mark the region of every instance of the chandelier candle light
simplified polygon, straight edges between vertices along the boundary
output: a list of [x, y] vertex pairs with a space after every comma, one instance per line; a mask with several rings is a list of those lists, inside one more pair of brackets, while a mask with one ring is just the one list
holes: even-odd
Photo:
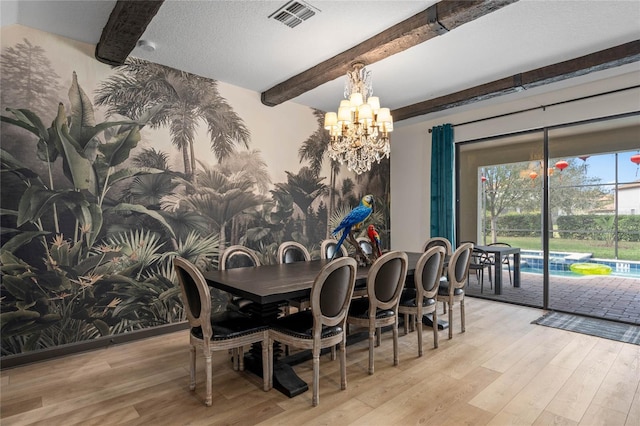
[[358, 174], [369, 171], [373, 162], [379, 162], [383, 158], [388, 158], [390, 153], [389, 134], [393, 129], [393, 123], [389, 108], [381, 108], [379, 98], [373, 96], [370, 72], [365, 69], [363, 63], [355, 63], [352, 71], [348, 71], [344, 95], [346, 99], [341, 101], [337, 112], [326, 112], [324, 124], [330, 135], [329, 156], [334, 160], [342, 164], [346, 162], [348, 169]]

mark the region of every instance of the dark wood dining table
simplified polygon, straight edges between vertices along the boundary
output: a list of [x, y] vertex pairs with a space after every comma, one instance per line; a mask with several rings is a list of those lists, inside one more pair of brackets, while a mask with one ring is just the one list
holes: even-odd
[[498, 246], [489, 245], [485, 246], [479, 245], [474, 248], [480, 249], [490, 254], [494, 254], [494, 269], [493, 273], [494, 281], [494, 293], [497, 295], [502, 294], [502, 264], [504, 257], [512, 255], [514, 256], [513, 269], [513, 287], [520, 287], [520, 247]]
[[[248, 310], [251, 315], [262, 320], [266, 324], [278, 317], [282, 307], [288, 300], [303, 297], [309, 297], [314, 280], [321, 269], [330, 260], [313, 260], [306, 262], [298, 262], [286, 264], [263, 265], [261, 266], [207, 271], [203, 274], [209, 286], [213, 287], [254, 302], [248, 305]], [[305, 382], [299, 379], [291, 367], [297, 359], [280, 356], [282, 352], [274, 347], [274, 387], [289, 396], [293, 397], [307, 390], [308, 386]], [[262, 375], [260, 344], [256, 344], [246, 356], [245, 361], [246, 368], [257, 374]], [[407, 252], [408, 258], [408, 264], [407, 283], [413, 284], [413, 276], [418, 259], [424, 253], [414, 252]], [[361, 266], [357, 268], [356, 287], [366, 286], [366, 279], [370, 266]]]

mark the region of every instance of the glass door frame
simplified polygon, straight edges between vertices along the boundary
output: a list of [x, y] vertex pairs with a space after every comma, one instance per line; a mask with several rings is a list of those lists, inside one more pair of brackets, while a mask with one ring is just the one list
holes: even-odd
[[[589, 119], [555, 125], [536, 128], [523, 131], [497, 135], [462, 142], [454, 144], [455, 152], [454, 162], [455, 168], [455, 236], [457, 242], [460, 231], [460, 224], [458, 219], [460, 216], [460, 196], [461, 192], [460, 187], [461, 176], [460, 165], [460, 148], [464, 145], [474, 143], [486, 142], [505, 137], [515, 136], [537, 132], [543, 134], [543, 170], [549, 170], [549, 131], [562, 128], [573, 127], [588, 124], [631, 117], [640, 115], [640, 111], [633, 111], [633, 112]], [[550, 227], [549, 208], [549, 177], [547, 173], [543, 173], [542, 204], [542, 222], [541, 220], [543, 267], [543, 294], [542, 309], [549, 310], [550, 285], [549, 262], [549, 231]]]

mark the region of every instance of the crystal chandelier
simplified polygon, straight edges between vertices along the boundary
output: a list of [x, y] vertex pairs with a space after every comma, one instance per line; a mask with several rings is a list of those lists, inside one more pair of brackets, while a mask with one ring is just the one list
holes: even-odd
[[380, 108], [379, 98], [373, 96], [370, 72], [365, 69], [363, 63], [355, 63], [352, 71], [347, 72], [347, 80], [344, 93], [345, 99], [341, 101], [337, 112], [328, 112], [325, 116], [325, 127], [329, 132], [330, 137], [329, 154], [330, 158], [342, 164], [346, 162], [348, 169], [358, 174], [369, 171], [373, 162], [378, 162], [383, 158], [388, 158], [390, 153], [389, 134], [393, 129], [393, 123], [389, 108]]

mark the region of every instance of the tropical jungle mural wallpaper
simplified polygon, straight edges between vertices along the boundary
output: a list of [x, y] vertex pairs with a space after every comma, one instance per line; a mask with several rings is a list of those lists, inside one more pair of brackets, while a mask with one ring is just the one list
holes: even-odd
[[[322, 126], [323, 113], [290, 102], [273, 109], [260, 104], [258, 93], [131, 57], [124, 66], [112, 68], [93, 59], [94, 47], [17, 25], [2, 28], [1, 81], [2, 86], [1, 169], [1, 345], [3, 357], [184, 321], [184, 313], [170, 259], [179, 254], [203, 268], [217, 268], [217, 260], [226, 246], [240, 243], [257, 251], [263, 263], [274, 263], [279, 243], [293, 239], [305, 245], [315, 257], [319, 257], [319, 244], [365, 194], [374, 194], [376, 212], [368, 219], [380, 232], [383, 247], [389, 247], [389, 163], [384, 161], [364, 175], [356, 176], [337, 163], [331, 163], [326, 153], [328, 138]], [[226, 309], [228, 294], [215, 293], [216, 309]]]

